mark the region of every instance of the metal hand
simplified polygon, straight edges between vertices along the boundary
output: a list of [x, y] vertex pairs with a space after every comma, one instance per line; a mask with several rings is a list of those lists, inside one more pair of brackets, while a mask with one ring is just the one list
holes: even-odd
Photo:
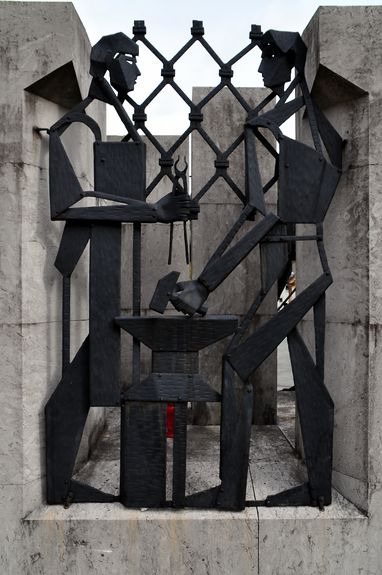
[[[175, 179], [173, 187], [173, 195], [179, 198], [181, 196], [188, 198], [189, 202], [189, 208], [188, 219], [196, 219], [199, 212], [199, 208], [198, 204], [190, 199], [188, 194], [187, 175], [188, 164], [185, 156], [184, 159], [184, 169], [179, 169], [180, 156], [179, 155], [174, 165]], [[187, 234], [187, 225], [185, 219], [183, 219], [183, 230], [185, 249], [186, 264], [190, 263], [188, 239]], [[170, 230], [170, 240], [169, 247], [168, 264], [170, 265], [172, 261], [173, 233], [173, 223], [171, 223]]]
[[204, 316], [208, 308], [202, 304], [207, 298], [209, 293], [206, 287], [202, 283], [197, 280], [191, 280], [193, 281], [180, 282], [176, 284], [174, 292], [171, 294], [170, 299], [171, 302], [177, 310], [185, 314], [192, 315], [196, 312]]

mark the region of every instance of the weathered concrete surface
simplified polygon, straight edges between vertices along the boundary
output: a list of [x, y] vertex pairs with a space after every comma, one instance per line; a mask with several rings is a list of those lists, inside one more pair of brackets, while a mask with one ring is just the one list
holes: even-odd
[[[68, 511], [58, 507], [41, 506], [25, 519], [25, 528], [34, 532], [27, 551], [30, 573], [41, 573], [48, 555], [50, 559], [49, 541], [53, 530], [57, 552], [51, 561], [56, 573], [120, 573], [121, 565], [128, 574], [200, 573], [221, 574], [287, 573], [335, 573], [344, 566], [346, 573], [358, 573], [365, 559], [364, 537], [367, 518], [334, 490], [333, 505], [322, 512], [311, 508], [289, 509], [247, 508], [243, 513], [185, 510], [180, 511], [128, 510], [119, 505], [73, 505]], [[286, 487], [296, 485], [305, 478], [305, 468], [295, 456], [290, 445], [277, 426], [253, 427], [251, 444], [247, 499], [261, 499]], [[218, 484], [218, 457], [219, 428], [215, 426], [190, 426], [188, 438], [187, 492], [191, 493]], [[119, 410], [115, 409], [108, 419], [110, 427], [90, 461], [79, 473], [78, 477], [97, 487], [118, 488], [118, 469], [119, 449], [116, 429], [119, 425]], [[172, 440], [168, 440], [168, 461], [172, 453]], [[347, 557], [341, 559], [345, 544]]]
[[[305, 31], [305, 38], [310, 48], [308, 52], [307, 77], [317, 101], [339, 132], [348, 141], [344, 150], [344, 173], [325, 222], [325, 243], [335, 284], [328, 289], [327, 306], [327, 334], [326, 381], [335, 403], [334, 469], [333, 482], [343, 494], [363, 509], [368, 510], [372, 486], [381, 481], [381, 394], [378, 384], [381, 372], [378, 359], [381, 318], [381, 307], [379, 295], [381, 280], [380, 218], [382, 211], [380, 173], [382, 108], [381, 99], [382, 76], [381, 72], [382, 52], [379, 32], [382, 21], [382, 7], [321, 7]], [[318, 261], [314, 249], [306, 245], [298, 245], [297, 267], [299, 289], [318, 276], [319, 266], [309, 268], [307, 262]], [[303, 330], [312, 343], [312, 315], [305, 319]], [[300, 127], [300, 134], [306, 134], [305, 121]]]
[[[381, 424], [382, 418], [381, 359], [381, 305], [380, 294], [382, 262], [381, 237], [381, 178], [382, 76], [381, 72], [382, 48], [380, 33], [382, 22], [382, 6], [363, 7], [323, 7], [319, 9], [305, 31], [304, 36], [309, 46], [306, 73], [315, 98], [339, 132], [348, 141], [344, 150], [344, 173], [325, 222], [325, 243], [334, 283], [329, 289], [327, 299], [326, 382], [335, 404], [334, 462], [333, 483], [342, 494], [369, 514], [364, 552], [352, 562], [352, 570], [357, 565], [368, 573], [380, 573], [382, 566], [382, 554], [375, 546], [376, 539], [381, 536], [382, 510], [380, 496], [382, 480], [382, 445]], [[307, 243], [298, 246], [297, 261], [298, 286], [301, 288], [318, 275], [319, 267], [308, 269], [311, 262], [318, 259]], [[303, 332], [312, 347], [313, 344], [312, 315], [304, 319]], [[306, 136], [306, 125], [304, 120], [299, 127], [300, 135]]]
[[[201, 199], [199, 219], [192, 223], [192, 277], [197, 278], [221, 241], [235, 222], [243, 209], [243, 205], [237, 196], [224, 179], [220, 177]], [[208, 313], [244, 315], [252, 304], [260, 285], [260, 277], [257, 271], [260, 267], [259, 250], [254, 250], [235, 270], [207, 299]], [[226, 150], [242, 132], [247, 114], [241, 105], [228, 89], [222, 89], [203, 109], [203, 128], [222, 151]], [[275, 352], [256, 372], [252, 378], [255, 385], [254, 406], [254, 423], [259, 424], [274, 424], [276, 420], [276, 389], [277, 383], [276, 368], [277, 360]], [[198, 133], [192, 133], [192, 191], [193, 197], [201, 190], [215, 172], [215, 154]], [[202, 351], [200, 355], [201, 370], [207, 374], [209, 383], [217, 390], [221, 390], [221, 359], [228, 342], [221, 342]], [[241, 191], [245, 191], [244, 145], [242, 142], [230, 158], [229, 175]], [[218, 424], [220, 420], [220, 404], [198, 404], [194, 411], [194, 422], [204, 424]], [[274, 172], [273, 158], [260, 145], [258, 151], [260, 169], [264, 183], [271, 178]], [[262, 305], [253, 324], [253, 328], [275, 311], [276, 301], [275, 291], [272, 291]], [[253, 109], [268, 93], [267, 88], [240, 88], [240, 92]], [[271, 211], [276, 212], [277, 193], [273, 187], [266, 195], [267, 208]], [[193, 102], [200, 102], [212, 88], [198, 87], [193, 89]], [[235, 238], [234, 243], [254, 226], [254, 222], [246, 222]]]
[[[53, 265], [62, 230], [61, 223], [51, 223], [48, 196], [48, 136], [34, 130], [35, 125], [45, 129], [59, 119], [66, 110], [65, 105], [72, 105], [87, 93], [90, 43], [71, 3], [0, 2], [0, 67], [2, 82], [0, 98], [0, 193], [2, 209], [0, 232], [0, 319], [0, 337], [2, 356], [0, 403], [0, 477], [2, 520], [0, 531], [1, 573], [29, 572], [22, 569], [16, 557], [22, 550], [20, 520], [45, 499], [45, 467], [44, 406], [60, 378], [61, 354], [61, 277]], [[72, 316], [72, 355], [88, 331], [86, 254], [81, 263], [73, 276], [72, 298], [75, 303]], [[75, 168], [83, 186], [89, 186], [92, 179], [92, 140], [84, 129], [72, 128], [65, 136], [65, 144], [69, 150], [76, 149]], [[102, 409], [93, 413], [88, 422], [80, 458], [86, 455], [94, 432], [102, 426]], [[46, 75], [55, 72], [62, 89], [53, 91], [49, 100], [40, 95], [46, 85]], [[93, 111], [103, 130], [105, 126], [104, 105], [95, 105]]]
[[[34, 533], [33, 538], [29, 542], [27, 572], [33, 575], [44, 573], [45, 560], [49, 556], [52, 572], [60, 574], [80, 575], [90, 573], [118, 575], [123, 572], [129, 575], [143, 574], [152, 575], [206, 573], [213, 575], [229, 575], [236, 573], [247, 575], [257, 572], [257, 511], [252, 508], [241, 513], [190, 511], [151, 511], [127, 510], [119, 504], [111, 505], [95, 504], [91, 506], [74, 506], [66, 512], [61, 508], [42, 508], [25, 521], [25, 529]], [[52, 556], [52, 532], [55, 551]]]

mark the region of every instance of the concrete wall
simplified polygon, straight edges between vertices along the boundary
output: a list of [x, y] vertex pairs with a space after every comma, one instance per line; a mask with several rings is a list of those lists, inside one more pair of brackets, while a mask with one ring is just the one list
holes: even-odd
[[[326, 381], [335, 403], [334, 465], [333, 481], [338, 490], [362, 509], [367, 510], [375, 484], [381, 482], [380, 435], [379, 426], [381, 415], [378, 365], [380, 350], [381, 305], [380, 301], [381, 267], [380, 219], [381, 209], [380, 157], [381, 153], [381, 92], [382, 82], [381, 65], [382, 57], [379, 33], [382, 17], [382, 7], [322, 8], [305, 32], [305, 38], [310, 48], [308, 53], [307, 76], [317, 101], [347, 143], [344, 152], [344, 173], [325, 222], [325, 243], [334, 283], [328, 290], [327, 306]], [[318, 268], [312, 268], [310, 264], [318, 259], [306, 242], [298, 247], [297, 266], [298, 284], [301, 288], [317, 274]], [[312, 339], [312, 316], [304, 320], [304, 333]], [[300, 129], [303, 136], [307, 131], [303, 121]]]
[[[200, 200], [200, 214], [198, 220], [192, 222], [192, 277], [197, 278], [221, 241], [238, 218], [243, 208], [243, 204], [228, 184], [220, 177]], [[258, 250], [254, 250], [208, 298], [208, 313], [217, 314], [231, 314], [242, 316], [248, 311], [260, 287], [260, 258]], [[203, 128], [223, 152], [226, 150], [242, 132], [247, 113], [230, 91], [224, 88], [203, 108]], [[254, 424], [276, 424], [277, 398], [277, 362], [276, 353], [273, 353], [256, 372], [252, 378], [255, 385], [254, 408]], [[195, 197], [215, 172], [215, 154], [198, 133], [194, 132], [192, 136], [192, 192]], [[227, 340], [201, 351], [200, 364], [201, 372], [207, 374], [209, 383], [216, 389], [221, 390], [221, 358], [227, 346]], [[229, 175], [241, 191], [245, 191], [244, 143], [242, 143], [230, 157]], [[220, 404], [198, 404], [194, 412], [194, 423], [220, 424]], [[274, 174], [274, 159], [264, 151], [263, 146], [259, 146], [259, 164], [264, 183]], [[277, 294], [272, 290], [261, 307], [254, 321], [254, 326], [275, 312]], [[253, 109], [268, 93], [267, 88], [240, 88], [240, 92]], [[267, 208], [276, 214], [277, 190], [273, 187], [266, 195]], [[212, 88], [202, 87], [193, 89], [193, 101], [200, 102]], [[254, 223], [248, 221], [237, 235], [233, 243], [253, 227]]]
[[[44, 405], [60, 379], [61, 361], [61, 276], [53, 266], [63, 224], [50, 222], [48, 187], [48, 136], [42, 132], [38, 133], [33, 127], [47, 128], [60, 118], [65, 111], [87, 94], [90, 43], [71, 3], [46, 4], [42, 3], [0, 2], [0, 66], [2, 82], [0, 97], [0, 191], [2, 210], [0, 233], [0, 303], [2, 363], [0, 397], [0, 473], [1, 501], [6, 504], [7, 523], [2, 522], [3, 535], [10, 546], [20, 528], [19, 520], [45, 499], [45, 468]], [[72, 345], [73, 354], [88, 331], [86, 254], [73, 279]], [[87, 187], [92, 177], [91, 140], [85, 130], [72, 129], [65, 136], [65, 144], [77, 151], [76, 169], [83, 186]], [[94, 431], [102, 422], [102, 410], [94, 410], [87, 427], [82, 455], [86, 452]], [[92, 108], [103, 129], [105, 125], [104, 106], [97, 105]], [[8, 563], [10, 557], [7, 551], [1, 570], [4, 574], [13, 572]], [[46, 76], [52, 73], [55, 87], [48, 82]]]

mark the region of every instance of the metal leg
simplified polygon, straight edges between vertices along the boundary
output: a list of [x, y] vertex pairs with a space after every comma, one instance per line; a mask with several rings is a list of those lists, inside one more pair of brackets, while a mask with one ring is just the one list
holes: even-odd
[[121, 502], [127, 507], [163, 507], [166, 502], [166, 404], [162, 403], [138, 402], [127, 402], [122, 406], [121, 437], [121, 457], [120, 490]]
[[227, 361], [224, 361], [223, 368], [222, 399], [221, 444], [220, 469], [221, 486], [217, 501], [217, 506], [224, 509], [239, 510], [244, 509], [245, 505], [251, 432], [253, 403], [253, 389], [251, 385], [245, 385], [240, 381]]
[[89, 410], [89, 342], [87, 337], [73, 361], [67, 368], [62, 379], [45, 407], [46, 425], [46, 437], [47, 497], [48, 504], [68, 504], [74, 502], [102, 502], [113, 501], [115, 498], [98, 490], [71, 480], [78, 450]]
[[173, 492], [172, 496], [173, 506], [180, 508], [185, 506], [185, 491], [186, 469], [187, 437], [187, 403], [179, 403], [175, 404], [174, 423], [174, 434], [173, 457]]

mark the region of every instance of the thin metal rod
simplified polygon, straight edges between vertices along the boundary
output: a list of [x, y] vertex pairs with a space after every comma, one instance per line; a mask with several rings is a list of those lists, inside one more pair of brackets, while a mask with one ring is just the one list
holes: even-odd
[[187, 266], [190, 262], [189, 253], [188, 239], [187, 230], [187, 222], [183, 222], [183, 232], [184, 238], [185, 252], [186, 262]]
[[173, 237], [174, 225], [172, 221], [170, 224], [169, 249], [168, 258], [168, 265], [171, 265], [172, 261], [173, 240]]
[[63, 276], [63, 285], [62, 312], [62, 371], [63, 375], [70, 362], [70, 310], [71, 304], [70, 300], [71, 296], [71, 276]]
[[[133, 297], [132, 308], [134, 316], [140, 316], [141, 304], [141, 223], [134, 223], [133, 228]], [[137, 383], [140, 379], [140, 343], [137, 338], [133, 338], [133, 371], [132, 375], [133, 383]]]

